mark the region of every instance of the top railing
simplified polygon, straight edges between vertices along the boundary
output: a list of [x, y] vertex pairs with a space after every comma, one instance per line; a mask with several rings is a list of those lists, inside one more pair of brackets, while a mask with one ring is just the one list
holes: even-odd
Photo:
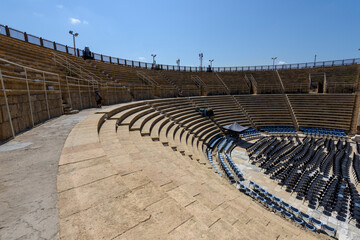
[[[247, 71], [255, 71], [278, 70], [299, 69], [303, 69], [323, 67], [345, 66], [350, 65], [360, 64], [360, 58], [355, 58], [351, 59], [335, 60], [327, 61], [313, 62], [289, 64], [274, 65], [252, 66], [228, 67], [212, 67], [211, 70], [215, 72], [224, 72]], [[0, 24], [0, 35], [4, 35], [23, 41], [58, 51], [82, 57], [84, 51], [79, 49], [75, 49], [72, 47], [44, 39]], [[209, 67], [180, 66], [173, 65], [155, 64], [130, 60], [113, 57], [95, 53], [93, 53], [94, 60], [115, 64], [147, 69], [153, 69], [181, 71], [191, 72], [208, 71]]]

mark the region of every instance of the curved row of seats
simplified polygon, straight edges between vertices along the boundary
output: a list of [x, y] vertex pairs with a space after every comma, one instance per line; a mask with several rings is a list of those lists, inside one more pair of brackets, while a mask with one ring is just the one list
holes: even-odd
[[206, 97], [193, 97], [189, 99], [198, 107], [201, 108], [211, 108], [214, 112], [214, 119], [219, 125], [224, 126], [236, 122], [244, 126], [250, 126], [249, 120], [246, 116], [237, 105], [235, 100], [230, 96], [210, 96]]
[[282, 134], [280, 135], [289, 134], [297, 134], [297, 132], [295, 128], [291, 126], [267, 126], [265, 127], [260, 127], [259, 129], [260, 131], [264, 131], [273, 134]]
[[323, 128], [305, 127], [300, 127], [300, 130], [304, 132], [304, 134], [316, 136], [323, 137], [345, 137], [347, 136], [344, 130], [336, 129]]
[[[200, 105], [219, 107], [223, 114], [216, 117], [220, 124], [225, 125], [237, 121], [241, 124], [255, 128], [266, 126], [294, 126], [331, 128], [349, 131], [356, 131], [356, 121], [357, 115], [354, 111], [356, 103], [356, 94], [352, 93], [356, 88], [359, 69], [355, 66], [345, 66], [330, 68], [319, 68], [299, 70], [257, 71], [240, 71], [216, 73], [212, 72], [188, 72], [169, 70], [142, 69], [136, 66], [125, 66], [112, 63], [99, 61], [99, 54], [97, 60], [90, 61], [67, 53], [65, 46], [58, 45], [62, 51], [58, 51], [51, 49], [54, 45], [50, 43], [50, 48], [29, 43], [0, 34], [0, 57], [16, 63], [12, 64], [1, 62], [0, 67], [3, 74], [4, 84], [10, 97], [9, 106], [14, 121], [13, 125], [16, 133], [20, 132], [36, 124], [69, 111], [70, 108], [81, 109], [97, 106], [93, 95], [94, 89], [99, 89], [105, 105], [136, 100], [153, 99], [159, 97], [172, 97], [182, 91], [184, 96], [208, 95], [223, 94], [223, 96], [208, 98], [209, 102], [204, 103], [201, 97], [193, 99]], [[294, 79], [304, 82], [304, 72], [309, 73], [317, 72], [326, 73], [329, 86], [332, 92], [350, 92], [346, 94], [282, 94], [281, 88], [279, 84], [281, 79], [285, 87], [285, 93], [292, 92], [288, 90], [288, 80], [292, 86]], [[36, 106], [31, 117], [26, 82], [29, 86], [31, 103]], [[11, 131], [4, 130], [0, 136], [1, 141], [7, 139], [12, 135]], [[8, 117], [4, 116], [1, 123], [3, 129], [9, 129]], [[50, 102], [49, 115], [45, 106], [42, 102], [42, 98], [48, 98]], [[26, 72], [20, 67], [14, 64], [19, 64], [29, 67]], [[38, 81], [45, 77], [46, 81], [45, 86]], [[29, 68], [49, 72], [49, 74], [44, 74]], [[297, 92], [303, 92], [301, 83]], [[244, 94], [235, 97], [226, 94]], [[16, 111], [22, 107], [24, 111]], [[45, 89], [49, 90], [46, 97]], [[110, 58], [104, 56], [104, 61]], [[289, 99], [291, 107], [287, 104]], [[34, 121], [29, 120], [34, 116]]]
[[[312, 74], [316, 78], [325, 79], [326, 82], [327, 92], [352, 92], [356, 91], [359, 71], [356, 65], [351, 66], [325, 67], [305, 69], [293, 69], [279, 70], [275, 71], [262, 69], [258, 71], [240, 71], [222, 72], [217, 72], [232, 94], [238, 94], [249, 93], [251, 86], [254, 87], [257, 93], [280, 93], [284, 91], [287, 93], [309, 92], [309, 80]], [[136, 73], [139, 71], [149, 75], [154, 81], [163, 86], [174, 87], [159, 74], [152, 74], [158, 70], [143, 69], [139, 68], [140, 62], [133, 62], [134, 66], [127, 66], [116, 64], [117, 59], [103, 56], [104, 63], [98, 57], [94, 60], [90, 61], [94, 66], [87, 63], [80, 57], [65, 53], [66, 50], [64, 45], [59, 51], [52, 50], [53, 44], [51, 41], [50, 48], [43, 47], [0, 34], [0, 41], [12, 45], [17, 45], [23, 49], [19, 51], [15, 48], [1, 47], [6, 44], [0, 45], [0, 54], [9, 55], [13, 50], [19, 56], [17, 61], [21, 62], [23, 58], [28, 58], [32, 61], [31, 66], [48, 62], [51, 62], [52, 53], [67, 57], [89, 71], [104, 78], [104, 75], [111, 75], [111, 78], [116, 79], [124, 85], [131, 87], [131, 85], [145, 85]], [[175, 71], [172, 69], [161, 71], [172, 80], [179, 89], [188, 88], [190, 96], [199, 92], [195, 83], [192, 79], [192, 75], [197, 76], [211, 94], [220, 94], [225, 92], [224, 86], [219, 81], [213, 72], [207, 72], [205, 71], [197, 72]], [[38, 51], [47, 54], [45, 58], [37, 57]], [[144, 63], [140, 64], [144, 67]]]
[[[217, 146], [219, 142], [211, 141], [216, 136], [221, 138], [222, 132], [210, 119], [202, 117], [194, 108], [190, 111], [192, 102], [185, 98], [137, 102], [123, 105], [110, 110], [104, 110], [80, 122], [69, 136], [59, 167], [59, 198], [60, 234], [61, 238], [75, 237], [115, 238], [119, 235], [123, 238], [135, 239], [145, 236], [152, 238], [176, 238], [197, 239], [202, 237], [221, 239], [254, 239], [273, 238], [286, 239], [290, 237], [314, 239], [318, 236], [295, 229], [291, 224], [268, 212], [263, 212], [256, 203], [242, 195], [214, 171], [216, 166], [220, 172], [217, 161], [213, 161], [214, 165], [208, 163], [205, 146], [210, 145]], [[69, 162], [68, 157], [74, 156], [74, 151], [85, 150], [81, 155], [82, 160], [87, 154], [90, 160]], [[86, 124], [98, 123], [96, 133], [99, 137], [90, 141], [94, 129]], [[74, 147], [76, 137], [83, 143], [92, 143], [88, 146]], [[223, 148], [230, 152], [233, 145], [223, 141]], [[199, 130], [205, 124], [211, 124], [210, 128]], [[94, 150], [99, 157], [94, 159]], [[103, 226], [103, 222], [110, 223]]]
[[287, 104], [286, 99], [284, 94], [259, 94], [257, 95], [240, 95], [234, 96], [238, 102], [242, 105], [244, 109], [248, 114], [256, 126], [256, 127], [269, 126], [293, 126], [291, 115]]
[[244, 131], [239, 134], [239, 137], [243, 139], [247, 139], [247, 140], [259, 137], [261, 134], [261, 132], [252, 128], [250, 128]]
[[[359, 170], [357, 165], [358, 159], [358, 155], [354, 153], [354, 160], [351, 160], [352, 148], [349, 142], [339, 140], [335, 145], [335, 141], [331, 139], [320, 139], [316, 140], [308, 137], [295, 144], [291, 138], [287, 139], [283, 138], [279, 140], [268, 137], [260, 140], [253, 145], [248, 151], [250, 157], [250, 161], [265, 170], [265, 174], [269, 174], [271, 178], [279, 180], [281, 185], [286, 186], [287, 191], [296, 193], [297, 199], [305, 201], [310, 208], [321, 210], [325, 215], [329, 216], [334, 215], [339, 221], [354, 220], [359, 226], [360, 220], [358, 214], [354, 214], [349, 210], [349, 206], [353, 209], [357, 208], [359, 204], [358, 193], [352, 182], [353, 180], [350, 175], [351, 162], [356, 177]], [[275, 148], [281, 144], [282, 143], [281, 147]], [[274, 149], [277, 151], [269, 152]], [[281, 152], [279, 155], [275, 152]]]
[[[134, 131], [139, 130], [142, 136], [149, 136], [154, 140], [160, 141], [176, 149], [197, 159], [203, 158], [198, 151], [202, 152], [202, 142], [206, 142], [215, 134], [219, 134], [221, 132], [217, 125], [207, 118], [202, 117], [195, 109], [191, 101], [187, 98], [180, 98], [176, 99], [156, 100], [142, 102], [139, 106], [128, 106], [128, 109], [115, 114], [110, 119], [116, 119], [118, 126], [123, 125], [129, 125], [129, 130]], [[186, 143], [192, 146], [196, 146], [196, 153], [194, 153], [187, 148]]]
[[351, 123], [353, 110], [355, 102], [355, 94], [305, 94], [307, 95], [299, 94], [288, 94], [289, 101], [290, 101], [295, 115], [298, 122], [299, 126], [306, 127], [324, 128], [341, 129], [346, 130], [351, 128]]
[[[216, 136], [211, 141], [207, 148], [207, 154], [212, 162], [212, 153], [218, 156], [219, 165], [227, 178], [236, 188], [253, 199], [253, 200], [258, 202], [270, 211], [291, 221], [296, 225], [301, 226], [312, 232], [324, 232], [331, 236], [335, 237], [337, 233], [335, 229], [321, 222], [321, 221], [306, 214], [293, 207], [289, 204], [282, 201], [281, 199], [270, 193], [252, 181], [249, 181], [245, 179], [243, 174], [236, 164], [235, 164], [230, 155], [231, 151], [236, 145], [234, 139], [228, 136], [226, 137]], [[249, 148], [249, 149], [253, 148], [264, 139], [260, 139]], [[224, 159], [223, 154], [225, 155], [226, 161]]]
[[[221, 125], [225, 125], [237, 122], [241, 125], [257, 128], [263, 127], [271, 131], [270, 128], [287, 127], [285, 130], [293, 132], [295, 127], [290, 112], [291, 111], [286, 102], [286, 98], [284, 94], [269, 94], [265, 95], [254, 95], [222, 96], [196, 97], [189, 98], [199, 107], [212, 108], [215, 114], [214, 119]], [[306, 133], [315, 129], [315, 134], [320, 135], [332, 134], [338, 137], [344, 135], [344, 131], [349, 131], [351, 127], [352, 114], [355, 101], [355, 95], [349, 94], [328, 94], [324, 95], [302, 94], [292, 94], [287, 95], [292, 106], [294, 115], [302, 131]]]

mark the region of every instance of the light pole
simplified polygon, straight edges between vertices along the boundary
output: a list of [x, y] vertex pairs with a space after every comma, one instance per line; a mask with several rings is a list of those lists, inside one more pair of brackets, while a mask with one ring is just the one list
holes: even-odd
[[76, 33], [75, 33], [71, 30], [70, 29], [69, 34], [71, 34], [73, 37], [74, 50], [74, 54], [76, 57], [77, 53], [76, 55], [76, 50], [75, 37], [76, 37], [80, 34]]
[[155, 54], [151, 54], [151, 55], [153, 58], [153, 64], [155, 65], [156, 64], [155, 57], [158, 55]]
[[212, 68], [212, 62], [215, 60], [213, 59], [208, 61], [210, 62], [210, 68]]
[[276, 57], [272, 57], [273, 63], [273, 71], [275, 68], [275, 60], [278, 58]]
[[316, 66], [316, 61], [317, 55], [315, 53], [314, 60], [314, 66]]
[[200, 72], [202, 69], [202, 65], [203, 57], [203, 53], [201, 53], [199, 54], [200, 64]]

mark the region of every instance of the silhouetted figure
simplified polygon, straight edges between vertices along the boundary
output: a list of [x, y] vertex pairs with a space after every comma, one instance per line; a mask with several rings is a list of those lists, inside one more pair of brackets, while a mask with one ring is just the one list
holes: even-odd
[[96, 102], [98, 108], [101, 108], [102, 106], [102, 97], [97, 89], [96, 91], [95, 89], [95, 94], [94, 94]]
[[83, 52], [83, 56], [84, 60], [89, 59], [94, 59], [94, 58], [91, 51], [90, 51], [89, 47], [86, 46]]
[[209, 108], [196, 108], [195, 110], [200, 113], [201, 113], [203, 117], [209, 117], [211, 119], [215, 118], [214, 117], [214, 113], [213, 109]]

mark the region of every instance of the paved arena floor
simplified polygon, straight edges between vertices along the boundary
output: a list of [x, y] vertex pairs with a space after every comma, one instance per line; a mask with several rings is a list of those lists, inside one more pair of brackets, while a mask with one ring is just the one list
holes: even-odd
[[57, 196], [56, 180], [57, 178], [59, 157], [65, 141], [68, 135], [75, 125], [91, 113], [99, 110], [97, 109], [86, 109], [75, 115], [63, 115], [59, 117], [48, 121], [24, 133], [19, 135], [14, 139], [0, 146], [0, 239], [8, 240], [17, 239], [58, 239], [58, 223]]

